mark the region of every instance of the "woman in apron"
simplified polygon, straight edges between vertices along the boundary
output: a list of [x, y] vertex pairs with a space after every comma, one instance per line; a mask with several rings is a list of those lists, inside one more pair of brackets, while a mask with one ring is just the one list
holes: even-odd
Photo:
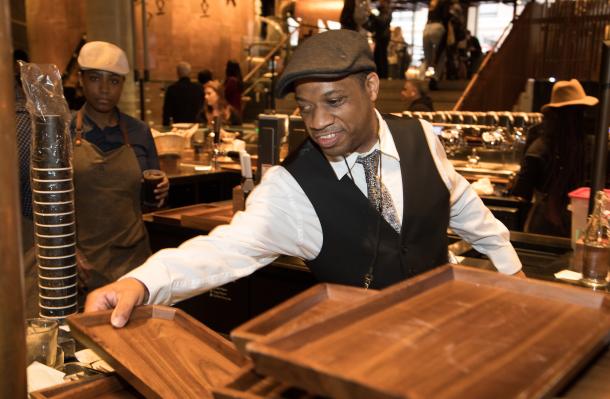
[[[91, 290], [115, 280], [127, 272], [143, 263], [151, 253], [146, 230], [142, 218], [140, 195], [143, 169], [159, 169], [158, 159], [151, 133], [144, 123], [119, 112], [116, 106], [120, 98], [125, 76], [129, 71], [126, 56], [120, 48], [105, 42], [91, 42], [82, 47], [78, 60], [81, 70], [80, 80], [87, 103], [77, 112], [73, 125], [73, 135], [74, 139], [73, 156], [77, 237], [77, 251], [80, 275], [86, 288]], [[161, 206], [168, 192], [169, 184], [166, 177], [156, 188], [157, 198]]]

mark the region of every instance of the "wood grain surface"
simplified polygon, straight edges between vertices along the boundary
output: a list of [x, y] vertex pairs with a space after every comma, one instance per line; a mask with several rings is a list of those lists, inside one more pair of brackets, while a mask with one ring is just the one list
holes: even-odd
[[322, 395], [340, 398], [535, 398], [548, 397], [554, 393], [608, 341], [610, 329], [610, 312], [607, 295], [581, 288], [502, 275], [497, 273], [455, 266], [444, 266], [384, 290], [360, 305], [314, 325], [280, 337], [271, 337], [248, 345], [248, 350], [254, 361], [257, 372]]
[[231, 332], [231, 338], [242, 354], [247, 354], [245, 347], [248, 342], [259, 340], [272, 334], [282, 335], [318, 322], [350, 307], [356, 305], [359, 301], [372, 296], [378, 290], [366, 290], [362, 288], [332, 284], [323, 283], [314, 286], [267, 311], [238, 327]]
[[191, 212], [182, 214], [181, 219], [181, 223], [182, 227], [198, 229], [206, 231], [210, 231], [217, 226], [230, 223], [233, 216], [233, 207], [232, 203], [227, 205], [215, 206], [208, 209], [202, 209], [198, 212]]
[[76, 315], [68, 318], [73, 336], [86, 346], [94, 350], [116, 370], [122, 377], [147, 398], [211, 398], [211, 387], [225, 383], [246, 364], [246, 360], [235, 348], [233, 344], [200, 323], [179, 309], [163, 306], [154, 305], [137, 307], [127, 325], [119, 329], [112, 327], [109, 321], [111, 312], [107, 311]]
[[154, 221], [178, 226], [181, 225], [181, 220], [183, 215], [197, 214], [217, 208], [217, 206], [208, 204], [197, 204], [195, 205], [187, 206], [178, 208], [159, 211], [153, 212], [152, 216]]
[[280, 382], [270, 377], [261, 376], [255, 372], [251, 366], [247, 366], [235, 378], [224, 386], [213, 389], [213, 394], [215, 399], [309, 399], [322, 398], [319, 396], [311, 394], [301, 389], [292, 387], [286, 384]]
[[101, 375], [95, 377], [69, 382], [41, 390], [33, 392], [29, 395], [33, 399], [72, 399], [76, 398], [81, 399], [131, 399], [144, 398], [124, 381], [115, 375]]

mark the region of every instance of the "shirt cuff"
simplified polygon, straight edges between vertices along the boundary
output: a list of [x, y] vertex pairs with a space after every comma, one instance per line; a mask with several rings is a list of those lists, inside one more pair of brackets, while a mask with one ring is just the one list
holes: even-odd
[[146, 263], [124, 275], [119, 279], [130, 278], [134, 278], [140, 281], [148, 289], [148, 298], [145, 304], [158, 304], [171, 305], [171, 285], [167, 283], [170, 281], [170, 276], [164, 265], [150, 258]]
[[511, 245], [488, 251], [486, 255], [487, 255], [492, 262], [495, 267], [500, 273], [510, 275], [514, 274], [518, 272], [522, 269], [522, 265], [520, 260], [514, 248]]

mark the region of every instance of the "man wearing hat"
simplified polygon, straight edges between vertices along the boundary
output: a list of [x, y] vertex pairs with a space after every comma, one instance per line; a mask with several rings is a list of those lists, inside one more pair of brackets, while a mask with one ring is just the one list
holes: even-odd
[[355, 31], [337, 30], [314, 35], [298, 47], [277, 83], [277, 95], [281, 97], [293, 91], [311, 139], [279, 166], [271, 168], [248, 198], [246, 211], [235, 215], [230, 225], [218, 227], [210, 235], [193, 238], [176, 249], [162, 250], [119, 282], [91, 293], [87, 301], [86, 311], [116, 307], [111, 322], [116, 326], [124, 325], [134, 305], [142, 303], [173, 303], [249, 274], [283, 254], [302, 258], [320, 281], [375, 288], [382, 288], [448, 262], [446, 230], [448, 226], [463, 236], [479, 250], [489, 256], [500, 271], [507, 274], [520, 273], [521, 264], [509, 241], [507, 229], [492, 216], [464, 179], [455, 172], [428, 124], [416, 120], [382, 117], [373, 106], [378, 94], [379, 80], [367, 41]]
[[587, 95], [579, 82], [575, 78], [568, 81], [558, 81], [553, 86], [550, 103], [544, 105], [541, 110], [545, 116], [542, 124], [531, 128], [527, 138], [530, 143], [527, 147], [512, 194], [534, 202], [528, 216], [524, 230], [533, 233], [569, 237], [571, 233], [571, 213], [567, 210], [568, 200], [568, 193], [577, 188], [589, 184], [592, 155], [592, 143], [588, 141], [586, 132], [585, 111], [598, 103], [598, 99]]
[[[108, 42], [94, 41], [84, 45], [79, 53], [78, 62], [81, 69], [79, 79], [86, 101], [85, 105], [77, 112], [71, 126], [74, 142], [73, 159], [75, 194], [75, 207], [77, 222], [77, 253], [80, 275], [87, 287], [92, 289], [113, 281], [147, 259], [150, 253], [147, 234], [141, 216], [140, 194], [143, 170], [160, 168], [151, 131], [144, 123], [121, 112], [117, 107], [129, 67], [126, 56], [122, 49]], [[167, 195], [169, 184], [166, 178], [157, 188], [157, 198], [161, 204]]]

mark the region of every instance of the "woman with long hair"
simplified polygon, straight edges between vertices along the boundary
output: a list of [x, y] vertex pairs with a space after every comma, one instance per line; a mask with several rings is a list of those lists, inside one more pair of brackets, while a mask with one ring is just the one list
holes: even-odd
[[198, 117], [198, 121], [211, 127], [215, 117], [220, 116], [223, 125], [241, 125], [242, 123], [241, 118], [238, 111], [225, 100], [223, 88], [220, 82], [216, 80], [208, 81], [204, 86], [204, 106]]
[[585, 108], [598, 104], [598, 99], [586, 95], [578, 80], [573, 79], [569, 81], [558, 81], [553, 88], [550, 103], [542, 107], [544, 118], [539, 136], [533, 140], [527, 149], [512, 194], [530, 200], [534, 199], [534, 203], [526, 221], [525, 232], [569, 237], [571, 232], [571, 223], [570, 214], [567, 210], [569, 192], [587, 183], [590, 169], [591, 153], [583, 127]]
[[239, 62], [232, 60], [228, 60], [226, 66], [225, 73], [224, 92], [224, 96], [228, 104], [230, 104], [241, 116], [242, 110], [242, 101], [241, 99], [243, 91], [243, 80]]

